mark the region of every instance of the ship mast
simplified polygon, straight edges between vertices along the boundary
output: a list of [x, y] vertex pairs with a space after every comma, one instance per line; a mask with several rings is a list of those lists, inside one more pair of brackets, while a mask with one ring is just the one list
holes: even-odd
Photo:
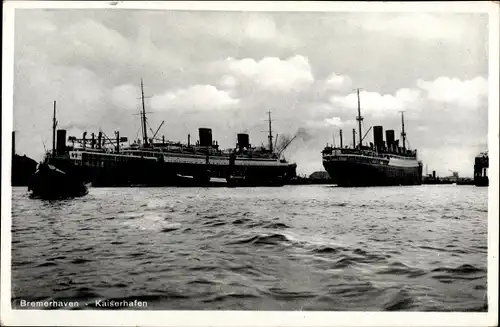
[[402, 131], [401, 133], [403, 145], [403, 150], [406, 150], [406, 135], [404, 127], [404, 113], [402, 110], [401, 115], [402, 127]]
[[56, 129], [57, 125], [56, 114], [56, 101], [54, 101], [53, 104], [53, 116], [52, 135], [52, 156], [55, 156], [56, 150], [55, 152], [56, 136]]
[[362, 132], [362, 122], [363, 118], [361, 115], [360, 106], [360, 102], [359, 87], [357, 90], [358, 108], [358, 115], [356, 118], [357, 122], [358, 120], [359, 136], [359, 149], [363, 148], [362, 147], [362, 140], [361, 136], [363, 135]]
[[145, 105], [144, 98], [143, 81], [141, 77], [141, 95], [142, 107], [141, 120], [142, 126], [143, 142], [144, 146], [147, 146], [148, 144], [147, 132], [146, 123], [146, 118]]
[[271, 118], [271, 111], [268, 112], [269, 117], [268, 121], [269, 127], [269, 133], [268, 137], [269, 141], [269, 149], [272, 154], [273, 150], [273, 137], [272, 133]]

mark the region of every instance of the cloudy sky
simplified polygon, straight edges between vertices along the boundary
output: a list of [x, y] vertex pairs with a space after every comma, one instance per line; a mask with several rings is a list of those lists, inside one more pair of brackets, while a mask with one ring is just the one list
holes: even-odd
[[280, 135], [290, 136], [301, 130], [300, 137], [290, 145], [284, 157], [298, 163], [298, 173], [308, 173], [322, 169], [321, 149], [335, 137], [338, 144], [338, 129], [344, 130], [344, 143], [351, 144], [357, 104], [355, 88], [360, 88], [364, 131], [374, 124], [401, 133], [400, 111], [405, 110], [406, 128], [410, 147], [418, 149], [421, 161], [440, 175], [448, 175], [450, 170], [459, 171], [462, 176], [472, 176], [474, 156], [487, 148], [488, 20], [487, 14], [421, 14], [317, 12], [299, 13], [106, 10], [61, 10], [17, 9], [15, 19], [14, 127], [16, 133], [16, 151], [39, 160], [43, 153], [43, 141], [49, 147], [51, 143], [52, 102], [57, 100], [59, 128], [66, 128], [71, 136], [101, 130], [110, 135], [116, 130], [133, 140], [140, 136], [138, 110], [140, 103], [140, 79], [144, 78], [149, 124], [154, 131], [163, 119], [165, 123], [159, 133], [168, 139], [186, 141], [189, 132], [196, 141], [198, 127], [210, 127], [222, 147], [234, 147], [237, 132], [248, 131], [253, 145], [266, 142], [267, 111], [272, 111], [274, 131]]

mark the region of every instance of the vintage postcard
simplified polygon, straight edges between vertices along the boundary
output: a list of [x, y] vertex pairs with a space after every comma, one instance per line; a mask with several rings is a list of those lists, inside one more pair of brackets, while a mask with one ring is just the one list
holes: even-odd
[[499, 7], [497, 2], [313, 2], [5, 1], [3, 19], [2, 120], [1, 321], [4, 326], [400, 326], [492, 326], [498, 324], [498, 209]]

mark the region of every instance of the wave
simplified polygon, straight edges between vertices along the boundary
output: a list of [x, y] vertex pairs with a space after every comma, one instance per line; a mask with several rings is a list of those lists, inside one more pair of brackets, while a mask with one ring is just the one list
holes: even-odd
[[[290, 226], [284, 223], [280, 222], [271, 222], [263, 220], [259, 221], [255, 221], [249, 218], [238, 218], [231, 223], [234, 225], [242, 225], [248, 228], [253, 228], [260, 227], [268, 229], [286, 229], [290, 228]], [[278, 218], [273, 219], [276, 220], [280, 218]]]
[[286, 223], [276, 222], [272, 222], [274, 223], [269, 223], [263, 226], [264, 228], [275, 229], [286, 229], [291, 227], [285, 224]]
[[468, 252], [459, 248], [458, 247], [458, 246], [451, 244], [449, 244], [444, 247], [444, 248], [428, 246], [419, 246], [419, 248], [427, 250], [442, 252], [447, 252], [463, 254], [467, 254]]
[[452, 274], [463, 274], [482, 273], [486, 273], [486, 270], [481, 268], [476, 267], [472, 265], [467, 264], [463, 264], [456, 268], [445, 267], [441, 267], [433, 269], [432, 272], [444, 272]]
[[187, 284], [193, 284], [210, 285], [216, 285], [217, 283], [217, 282], [210, 280], [202, 278], [198, 279], [197, 279], [187, 282]]
[[240, 274], [245, 274], [253, 276], [258, 277], [262, 276], [262, 272], [253, 265], [247, 264], [243, 265], [231, 265], [227, 266], [227, 269], [233, 272]]
[[38, 265], [36, 266], [39, 267], [43, 267], [56, 266], [57, 264], [57, 263], [49, 261], [50, 262], [45, 262]]
[[216, 220], [204, 222], [203, 225], [206, 226], [211, 227], [215, 227], [222, 226], [228, 224], [224, 221], [219, 219], [216, 219]]
[[287, 224], [279, 222], [258, 221], [257, 221], [249, 225], [250, 228], [260, 227], [268, 229], [286, 229], [291, 227], [287, 225]]
[[273, 288], [269, 288], [265, 291], [262, 293], [266, 293], [276, 299], [285, 300], [308, 299], [317, 297], [317, 294], [315, 292], [307, 291], [291, 291], [276, 287], [271, 287]]
[[203, 302], [209, 303], [222, 302], [228, 300], [230, 301], [234, 299], [245, 299], [256, 298], [260, 298], [260, 296], [255, 294], [249, 293], [238, 293], [234, 292], [236, 293], [231, 293], [219, 295], [214, 296], [207, 299], [204, 299]]
[[49, 261], [58, 260], [63, 260], [67, 258], [66, 256], [62, 255], [58, 256], [56, 256], [54, 257], [48, 258]]
[[425, 270], [408, 266], [403, 263], [399, 262], [392, 262], [386, 267], [380, 270], [376, 271], [376, 274], [384, 275], [387, 274], [402, 275], [406, 275], [409, 277], [418, 277], [426, 274], [427, 272]]
[[211, 214], [207, 215], [204, 213], [199, 212], [195, 215], [199, 216], [203, 216], [200, 218], [205, 219], [212, 219], [222, 217], [226, 215], [222, 213], [218, 214]]
[[351, 282], [344, 282], [327, 285], [328, 295], [343, 296], [341, 297], [347, 298], [364, 297], [369, 293], [378, 292], [379, 290], [374, 286], [372, 282], [364, 281], [355, 281]]
[[469, 280], [469, 281], [486, 279], [486, 270], [481, 268], [466, 264], [465, 264], [455, 268], [445, 267], [441, 267], [433, 269], [431, 278], [435, 279], [442, 283], [450, 284], [458, 280]]
[[354, 257], [354, 261], [355, 260], [362, 263], [378, 263], [388, 261], [386, 260], [392, 256], [385, 254], [371, 253], [365, 250], [364, 250], [358, 248], [354, 249], [352, 253], [356, 255], [356, 257]]
[[358, 261], [352, 257], [348, 256], [344, 256], [337, 260], [332, 267], [334, 269], [345, 268], [347, 267], [355, 264], [359, 262]]
[[[120, 214], [115, 218], [130, 219], [134, 219], [142, 217], [146, 216], [145, 215], [145, 213], [142, 213], [131, 212], [127, 213]], [[111, 217], [114, 218], [116, 217]]]
[[396, 294], [392, 296], [389, 300], [382, 305], [382, 309], [386, 311], [397, 311], [406, 310], [411, 308], [413, 303], [413, 300], [409, 293], [404, 289], [399, 289]]
[[179, 223], [174, 223], [164, 226], [161, 230], [161, 232], [168, 232], [177, 230], [181, 228], [181, 224]]
[[252, 219], [248, 218], [239, 218], [235, 220], [231, 223], [234, 225], [240, 225], [248, 223], [252, 221]]
[[342, 250], [340, 249], [329, 246], [319, 246], [310, 251], [313, 253], [323, 254], [338, 253]]
[[285, 235], [277, 233], [273, 233], [275, 234], [261, 234], [245, 238], [232, 242], [228, 243], [231, 244], [245, 244], [266, 245], [280, 245], [286, 242], [287, 242], [291, 241]]
[[81, 258], [76, 258], [71, 261], [71, 263], [76, 264], [80, 264], [85, 263], [93, 261], [92, 260]]

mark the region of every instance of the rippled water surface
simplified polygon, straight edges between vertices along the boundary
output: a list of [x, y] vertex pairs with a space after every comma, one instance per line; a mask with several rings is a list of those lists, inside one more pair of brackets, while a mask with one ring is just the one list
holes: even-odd
[[487, 239], [487, 188], [447, 185], [424, 185], [413, 187], [362, 188], [351, 189], [328, 186], [289, 186], [278, 188], [93, 188], [84, 198], [61, 201], [43, 201], [28, 198], [26, 188], [13, 188], [12, 241], [12, 304], [18, 308], [21, 300], [73, 300], [88, 304], [87, 308], [95, 308], [95, 300], [146, 300], [148, 309], [351, 310], [486, 311]]

